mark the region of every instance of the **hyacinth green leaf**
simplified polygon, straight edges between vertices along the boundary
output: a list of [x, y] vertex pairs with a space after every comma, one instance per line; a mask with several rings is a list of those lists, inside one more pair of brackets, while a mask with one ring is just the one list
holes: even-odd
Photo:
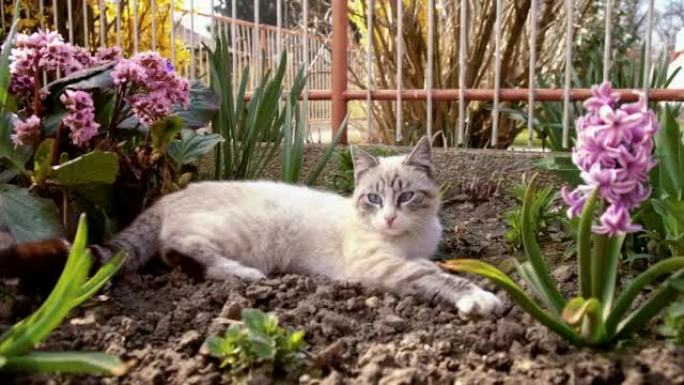
[[533, 267], [529, 261], [521, 263], [514, 261], [517, 270], [520, 276], [524, 279], [537, 296], [538, 298], [542, 300], [548, 309], [557, 314], [556, 310], [553, 303], [553, 300], [544, 289], [535, 272]]
[[[623, 317], [631, 307], [635, 299], [645, 287], [649, 285], [661, 276], [684, 269], [684, 257], [672, 257], [655, 264], [639, 275], [625, 287], [621, 294], [618, 296], [612, 309], [606, 320], [606, 328], [609, 335], [615, 333]], [[675, 290], [671, 285], [667, 285], [660, 291], [670, 292]]]
[[661, 195], [665, 194], [673, 198], [682, 199], [684, 191], [684, 144], [682, 143], [681, 130], [674, 113], [670, 107], [667, 107], [661, 115], [661, 128], [654, 138], [656, 143], [655, 152], [658, 159], [658, 190]]
[[90, 259], [86, 252], [87, 223], [84, 215], [82, 215], [78, 226], [77, 233], [65, 266], [53, 290], [37, 311], [11, 328], [0, 340], [0, 355], [11, 356], [25, 354], [37, 343], [41, 341], [56, 327], [64, 320], [71, 308], [72, 300], [85, 280], [90, 266]]
[[5, 225], [10, 229], [17, 242], [27, 242], [64, 237], [63, 229], [59, 217], [59, 210], [52, 200], [39, 197], [35, 195], [28, 190], [14, 185], [5, 184], [0, 186], [0, 225]]
[[52, 178], [56, 181], [64, 186], [71, 187], [90, 184], [111, 184], [115, 181], [119, 171], [119, 163], [117, 155], [112, 152], [105, 152], [96, 150], [59, 165], [53, 167]]
[[651, 319], [677, 299], [677, 290], [671, 283], [680, 279], [684, 276], [684, 268], [674, 274], [661, 285], [642, 306], [635, 310], [622, 320], [617, 327], [617, 332], [612, 337], [613, 342], [621, 339], [626, 338], [638, 330], [637, 329], [643, 326]]
[[562, 317], [565, 322], [574, 327], [576, 327], [580, 325], [585, 315], [589, 302], [581, 297], [575, 297], [567, 302], [565, 307], [562, 312]]
[[535, 230], [539, 227], [534, 222], [533, 210], [537, 175], [535, 174], [530, 180], [524, 196], [521, 215], [521, 231], [524, 250], [527, 257], [533, 268], [532, 270], [535, 276], [535, 280], [539, 282], [540, 289], [550, 300], [552, 307], [556, 313], [560, 313], [565, 305], [565, 300], [550, 277], [536, 239], [537, 235]]
[[71, 306], [76, 307], [91, 297], [103, 287], [125, 263], [126, 259], [126, 253], [122, 251], [118, 253], [97, 271], [95, 275], [82, 285], [76, 297], [73, 301]]
[[440, 263], [442, 267], [450, 271], [465, 273], [476, 274], [488, 278], [499, 287], [507, 292], [512, 298], [519, 305], [534, 318], [547, 327], [575, 344], [581, 345], [585, 342], [566, 324], [550, 315], [534, 302], [517, 284], [501, 271], [492, 265], [482, 261], [471, 259], [456, 259]]
[[592, 295], [592, 276], [591, 272], [592, 234], [593, 215], [598, 198], [598, 193], [595, 189], [585, 203], [580, 218], [577, 239], [578, 261], [578, 276], [581, 296], [589, 299]]
[[625, 238], [625, 234], [610, 237], [600, 236], [600, 238], [606, 238], [604, 247], [602, 247], [603, 251], [602, 255], [594, 255], [593, 260], [597, 262], [592, 272], [593, 278], [593, 290], [595, 290], [595, 295], [600, 301], [603, 307], [603, 313], [606, 317], [612, 307], [615, 291], [622, 247]]
[[128, 369], [127, 365], [117, 358], [108, 354], [99, 352], [30, 352], [24, 355], [7, 357], [7, 362], [3, 370], [18, 372], [43, 372], [100, 374], [118, 376], [125, 374]]

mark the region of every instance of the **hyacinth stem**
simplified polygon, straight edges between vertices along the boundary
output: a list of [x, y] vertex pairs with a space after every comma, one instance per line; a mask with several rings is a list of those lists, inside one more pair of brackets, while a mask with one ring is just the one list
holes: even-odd
[[532, 176], [525, 192], [521, 215], [521, 231], [524, 250], [536, 276], [535, 279], [538, 283], [545, 296], [549, 298], [556, 313], [560, 315], [565, 305], [566, 301], [554, 283], [549, 274], [537, 242], [536, 235], [537, 224], [533, 222], [532, 207], [534, 202], [536, 174]]
[[598, 191], [594, 190], [585, 203], [580, 218], [577, 240], [578, 254], [578, 272], [580, 291], [582, 297], [587, 298], [591, 298], [593, 293], [592, 286], [592, 260], [591, 256], [592, 248], [592, 235], [591, 230], [593, 219], [593, 214], [598, 197]]
[[600, 242], [604, 243], [602, 255], [594, 255], [594, 258], [598, 263], [596, 267], [592, 272], [593, 276], [593, 282], [594, 296], [600, 299], [603, 309], [604, 320], [610, 312], [613, 301], [617, 278], [617, 274], [621, 252], [621, 248], [625, 238], [625, 233], [614, 237], [599, 236], [606, 239]]
[[[680, 270], [681, 271], [672, 276], [677, 277], [682, 275], [684, 271], [684, 257], [672, 257], [655, 264], [635, 278], [624, 290], [617, 299], [614, 306], [606, 320], [606, 328], [609, 335], [614, 334], [620, 321], [621, 321], [624, 315], [630, 308], [634, 300], [643, 289], [645, 287], [650, 284], [657, 278], [665, 274]], [[629, 318], [632, 319], [631, 315]]]

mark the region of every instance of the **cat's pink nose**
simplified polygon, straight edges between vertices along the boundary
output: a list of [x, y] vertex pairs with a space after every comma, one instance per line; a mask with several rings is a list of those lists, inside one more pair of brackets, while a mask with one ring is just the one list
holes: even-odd
[[389, 226], [390, 228], [397, 217], [396, 215], [391, 215], [393, 216], [385, 217], [386, 223], [388, 224], [388, 228]]

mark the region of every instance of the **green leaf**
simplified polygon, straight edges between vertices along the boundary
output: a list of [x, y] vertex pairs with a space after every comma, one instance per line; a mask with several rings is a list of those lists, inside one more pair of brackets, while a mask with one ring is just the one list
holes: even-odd
[[[14, 43], [15, 35], [17, 30], [20, 12], [20, 0], [16, 0], [14, 4], [14, 14], [10, 30], [5, 40], [4, 45], [0, 59], [0, 112], [4, 113], [7, 111], [6, 107], [9, 95], [8, 91], [11, 77], [9, 68], [10, 60], [10, 56]], [[2, 7], [5, 6], [3, 1]]]
[[684, 257], [673, 257], [661, 261], [652, 266], [638, 276], [626, 286], [616, 300], [612, 309], [606, 320], [606, 328], [609, 335], [612, 335], [616, 330], [622, 318], [630, 308], [634, 300], [646, 286], [650, 284], [660, 276], [674, 272], [684, 268]]
[[122, 251], [118, 253], [97, 271], [96, 274], [83, 284], [78, 293], [71, 306], [76, 307], [91, 297], [101, 289], [120, 269], [124, 264], [126, 260], [126, 253]]
[[246, 308], [242, 310], [241, 317], [250, 331], [263, 331], [267, 320], [267, 314], [257, 309], [250, 308]]
[[167, 147], [180, 131], [182, 128], [182, 121], [177, 116], [171, 116], [153, 123], [150, 127], [150, 130], [152, 138], [152, 145], [154, 149], [160, 152], [165, 152]]
[[174, 115], [179, 117], [183, 123], [183, 128], [190, 129], [199, 129], [207, 126], [209, 122], [213, 119], [219, 109], [217, 96], [212, 90], [199, 81], [192, 81], [190, 87], [190, 102], [187, 109], [179, 108], [174, 111]]
[[349, 114], [346, 115], [343, 121], [340, 125], [336, 134], [331, 142], [326, 148], [324, 152], [318, 160], [306, 180], [306, 185], [313, 186], [319, 176], [332, 156], [334, 152], [336, 145], [338, 144], [341, 137], [348, 129], [348, 124]]
[[53, 157], [55, 139], [49, 138], [41, 142], [34, 156], [34, 171], [32, 177], [33, 183], [40, 184], [46, 180], [50, 175], [52, 171], [51, 164]]
[[259, 361], [273, 360], [276, 354], [276, 347], [274, 338], [266, 334], [256, 330], [250, 330], [249, 339], [251, 349], [256, 356]]
[[41, 341], [64, 320], [71, 308], [72, 300], [85, 280], [91, 264], [89, 253], [86, 249], [87, 225], [84, 213], [80, 219], [76, 235], [64, 268], [55, 286], [46, 300], [35, 312], [14, 326], [0, 338], [0, 355], [17, 355], [26, 353], [36, 344]]
[[0, 371], [1, 371], [3, 367], [6, 363], [6, 358], [4, 356], [0, 356]]
[[108, 354], [97, 352], [30, 352], [24, 355], [7, 357], [7, 361], [3, 370], [18, 372], [57, 372], [62, 373], [101, 374], [119, 376], [124, 375], [129, 368], [117, 358]]
[[540, 288], [551, 301], [552, 308], [556, 313], [560, 314], [565, 305], [565, 300], [552, 280], [549, 274], [539, 248], [536, 237], [537, 224], [534, 221], [532, 210], [535, 194], [535, 184], [537, 175], [536, 174], [531, 178], [527, 188], [523, 202], [521, 217], [521, 232], [525, 253], [533, 269], [535, 276], [535, 280], [539, 282]]
[[111, 62], [108, 63], [78, 71], [56, 80], [46, 85], [45, 89], [49, 91], [51, 98], [59, 98], [65, 89], [82, 90], [86, 91], [101, 90], [107, 90], [113, 88], [114, 85], [111, 71], [117, 63]]
[[71, 187], [88, 184], [111, 184], [115, 181], [119, 171], [118, 157], [112, 152], [104, 152], [96, 150], [91, 152], [57, 166], [53, 167], [52, 178], [64, 186]]
[[682, 142], [682, 134], [681, 129], [672, 110], [668, 107], [661, 115], [661, 128], [655, 136], [656, 149], [655, 153], [658, 160], [658, 175], [657, 198], [662, 198], [663, 193], [671, 197], [679, 199], [683, 198], [684, 186], [684, 145]]
[[215, 148], [217, 144], [222, 143], [226, 140], [220, 134], [207, 134], [201, 135], [192, 130], [185, 129], [181, 131], [181, 138], [173, 140], [167, 149], [167, 153], [173, 161], [177, 168], [179, 168], [184, 165], [191, 164], [198, 161], [201, 157], [207, 154]]
[[224, 354], [223, 343], [224, 340], [221, 338], [216, 336], [212, 336], [205, 341], [205, 345], [209, 351], [210, 355], [221, 358]]
[[18, 243], [59, 238], [65, 236], [59, 218], [59, 212], [53, 201], [35, 196], [27, 189], [12, 185], [0, 185], [0, 224], [7, 226], [11, 231]]
[[553, 331], [575, 344], [581, 345], [585, 343], [574, 331], [561, 321], [550, 315], [540, 307], [512, 280], [497, 268], [485, 262], [471, 259], [460, 259], [456, 260], [450, 260], [440, 264], [441, 266], [448, 270], [456, 272], [476, 274], [487, 278], [504, 290], [511, 296], [513, 300], [538, 321]]
[[12, 125], [9, 113], [0, 116], [0, 160], [5, 159], [9, 161], [12, 166], [21, 173], [25, 173], [25, 165], [32, 155], [32, 150], [27, 146], [21, 146], [17, 148], [11, 140]]

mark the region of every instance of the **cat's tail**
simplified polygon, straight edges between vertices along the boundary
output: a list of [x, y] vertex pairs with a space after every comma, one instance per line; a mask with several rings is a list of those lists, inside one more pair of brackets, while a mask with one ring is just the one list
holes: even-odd
[[159, 236], [162, 224], [162, 215], [159, 205], [153, 205], [137, 217], [131, 224], [108, 241], [101, 245], [93, 245], [89, 247], [100, 264], [105, 263], [117, 253], [123, 251], [127, 253], [127, 259], [123, 270], [132, 271], [140, 269], [158, 253], [160, 248], [159, 241]]

